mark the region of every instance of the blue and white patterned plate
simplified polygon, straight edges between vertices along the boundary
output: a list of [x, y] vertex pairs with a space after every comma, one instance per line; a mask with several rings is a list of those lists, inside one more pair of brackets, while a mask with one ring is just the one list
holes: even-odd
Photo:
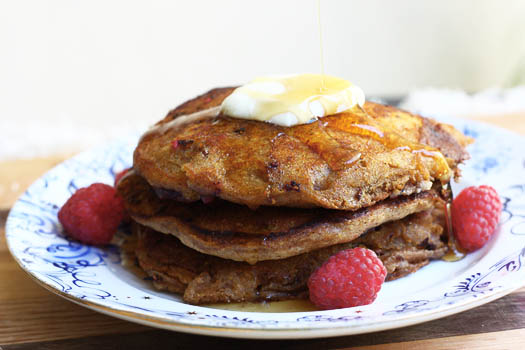
[[117, 245], [104, 248], [82, 245], [65, 237], [57, 220], [57, 210], [76, 189], [97, 182], [113, 183], [114, 173], [129, 166], [137, 135], [119, 141], [79, 155], [57, 166], [34, 183], [21, 197], [12, 209], [6, 224], [6, 233], [9, 249], [20, 266], [41, 285], [67, 299], [100, 312], [131, 321], [162, 328], [193, 333], [242, 338], [308, 338], [356, 334], [406, 326], [458, 313], [501, 297], [525, 284], [525, 216], [525, 139], [512, 133], [484, 124], [469, 121], [450, 121], [465, 133], [477, 139], [476, 143], [469, 148], [472, 158], [464, 168], [462, 184], [455, 186], [455, 192], [468, 185], [490, 184], [496, 188], [504, 200], [502, 222], [494, 239], [482, 249], [457, 262], [434, 261], [416, 273], [396, 281], [385, 283], [376, 301], [368, 306], [328, 311], [271, 313], [231, 311], [183, 304], [177, 296], [155, 291], [148, 281], [142, 280], [122, 267]]

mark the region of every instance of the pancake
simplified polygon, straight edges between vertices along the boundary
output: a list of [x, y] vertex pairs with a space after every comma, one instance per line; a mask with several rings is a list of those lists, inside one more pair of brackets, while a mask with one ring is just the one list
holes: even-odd
[[191, 123], [183, 123], [177, 127], [165, 127], [182, 116], [217, 106], [230, 94], [233, 87], [213, 90], [185, 103], [171, 112], [141, 139], [134, 153], [134, 168], [154, 187], [161, 191], [168, 191], [176, 200], [190, 202], [214, 197], [255, 208], [262, 206], [284, 206], [300, 208], [322, 208], [346, 210], [357, 210], [396, 196], [407, 196], [428, 190], [436, 183], [444, 184], [459, 174], [457, 165], [469, 157], [464, 148], [471, 140], [452, 127], [395, 108], [367, 102], [362, 110], [357, 108], [310, 123], [291, 127], [283, 127], [268, 123], [232, 118], [220, 115], [214, 118], [202, 118]]
[[139, 235], [136, 253], [139, 264], [153, 280], [154, 286], [159, 289], [181, 294], [184, 301], [193, 304], [256, 301], [265, 300], [269, 301], [306, 298], [308, 293], [306, 283], [310, 275], [329, 257], [339, 251], [357, 246], [365, 246], [375, 251], [383, 262], [388, 271], [387, 280], [392, 280], [409, 274], [428, 264], [429, 260], [442, 257], [447, 252], [446, 235], [443, 231], [443, 211], [436, 209], [413, 214], [403, 219], [385, 224], [373, 229], [350, 243], [335, 245], [285, 259], [264, 261], [252, 265], [200, 253], [182, 244], [176, 237], [160, 233], [141, 225], [135, 224], [132, 229]]
[[124, 201], [126, 209], [135, 221], [154, 230], [176, 236], [186, 246], [202, 253], [232, 260], [253, 263], [260, 261], [283, 259], [338, 244], [350, 242], [358, 238], [361, 234], [386, 222], [401, 219], [411, 214], [431, 209], [444, 207], [444, 201], [438, 188], [412, 195], [386, 199], [372, 206], [353, 211], [328, 210], [323, 208], [307, 209], [301, 208], [259, 207], [256, 211], [244, 206], [220, 200], [207, 204], [199, 202], [189, 203], [181, 203], [171, 199], [160, 199], [147, 181], [135, 172], [131, 171], [120, 180], [117, 188]]

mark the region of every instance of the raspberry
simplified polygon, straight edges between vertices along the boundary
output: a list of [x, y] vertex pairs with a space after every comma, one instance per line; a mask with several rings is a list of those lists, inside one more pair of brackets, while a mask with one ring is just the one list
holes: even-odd
[[201, 196], [201, 200], [204, 204], [208, 204], [212, 203], [215, 199], [215, 196]]
[[118, 183], [121, 179], [130, 169], [130, 168], [126, 169], [125, 169], [115, 175], [114, 186], [115, 187], [117, 187]]
[[494, 233], [499, 220], [502, 207], [501, 201], [495, 189], [489, 186], [483, 185], [478, 187], [472, 186], [464, 189], [454, 200], [452, 206], [452, 222], [455, 236], [462, 248], [468, 252], [474, 251], [484, 246]]
[[67, 233], [72, 237], [82, 242], [90, 244], [105, 244], [110, 242], [124, 216], [124, 208], [122, 199], [118, 196], [115, 189], [111, 186], [100, 183], [95, 183], [86, 188], [78, 189], [67, 201], [62, 207], [58, 213], [58, 218]]
[[350, 307], [370, 304], [375, 300], [385, 278], [387, 273], [386, 269], [381, 261], [373, 251], [365, 248], [355, 248], [342, 251], [331, 257], [317, 270], [311, 275], [308, 281], [308, 286], [310, 294], [310, 300], [317, 306], [323, 309], [332, 309]]

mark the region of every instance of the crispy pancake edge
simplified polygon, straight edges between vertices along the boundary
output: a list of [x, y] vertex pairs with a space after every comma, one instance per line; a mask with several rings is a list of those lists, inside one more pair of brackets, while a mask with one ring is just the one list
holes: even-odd
[[137, 255], [140, 265], [152, 278], [156, 288], [182, 294], [184, 301], [195, 304], [207, 303], [294, 299], [307, 297], [306, 281], [312, 272], [321, 265], [327, 258], [341, 250], [358, 246], [364, 246], [375, 251], [383, 262], [388, 271], [387, 280], [393, 280], [414, 272], [428, 263], [430, 259], [436, 259], [442, 257], [448, 249], [446, 243], [442, 240], [443, 228], [443, 217], [429, 211], [414, 214], [401, 220], [388, 223], [368, 232], [353, 242], [336, 245], [286, 259], [265, 261], [252, 265], [242, 262], [236, 262], [200, 253], [185, 246], [174, 237], [159, 233], [149, 228], [136, 224], [132, 230], [140, 233]]
[[[401, 196], [385, 200], [372, 206], [355, 211], [338, 211], [322, 209], [294, 209], [297, 215], [304, 211], [316, 212], [307, 222], [301, 222], [297, 216], [289, 217], [292, 220], [300, 222], [298, 226], [292, 226], [283, 231], [266, 232], [266, 227], [262, 227], [259, 232], [247, 233], [237, 230], [217, 231], [199, 226], [198, 220], [193, 220], [191, 214], [183, 214], [186, 204], [168, 200], [160, 200], [146, 182], [138, 175], [131, 173], [118, 182], [118, 190], [124, 201], [125, 207], [136, 222], [160, 232], [173, 235], [180, 239], [185, 245], [203, 253], [237, 261], [245, 261], [253, 264], [263, 260], [275, 260], [297, 255], [336, 244], [349, 242], [357, 238], [364, 232], [386, 222], [398, 220], [410, 214], [445, 205], [435, 189], [410, 196]], [[286, 224], [288, 217], [277, 208], [261, 207], [258, 211], [268, 211]], [[257, 216], [257, 212], [245, 207], [222, 203], [225, 207], [232, 205], [237, 214], [242, 216], [242, 211], [246, 211], [246, 216]], [[197, 209], [207, 211], [205, 204], [192, 204], [194, 208], [198, 205]], [[208, 210], [221, 210], [212, 206]], [[231, 222], [232, 227], [242, 226]]]

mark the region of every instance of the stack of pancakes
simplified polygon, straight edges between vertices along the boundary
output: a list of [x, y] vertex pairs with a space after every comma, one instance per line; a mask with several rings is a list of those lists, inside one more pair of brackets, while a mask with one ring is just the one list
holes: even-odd
[[447, 185], [451, 178], [460, 176], [457, 165], [469, 157], [464, 147], [472, 141], [452, 127], [390, 107], [372, 103], [307, 124], [285, 127], [267, 123], [228, 117], [214, 112], [234, 88], [222, 88], [213, 90], [183, 104], [172, 111], [140, 140], [135, 152], [133, 169], [118, 183], [118, 189], [134, 222], [133, 229], [138, 235], [136, 254], [139, 264], [153, 279], [155, 287], [181, 294], [186, 302], [193, 304], [307, 298], [307, 279], [327, 258], [341, 250], [361, 245], [374, 250], [388, 269], [387, 281], [406, 275], [447, 253], [448, 248], [443, 207], [448, 199]]

